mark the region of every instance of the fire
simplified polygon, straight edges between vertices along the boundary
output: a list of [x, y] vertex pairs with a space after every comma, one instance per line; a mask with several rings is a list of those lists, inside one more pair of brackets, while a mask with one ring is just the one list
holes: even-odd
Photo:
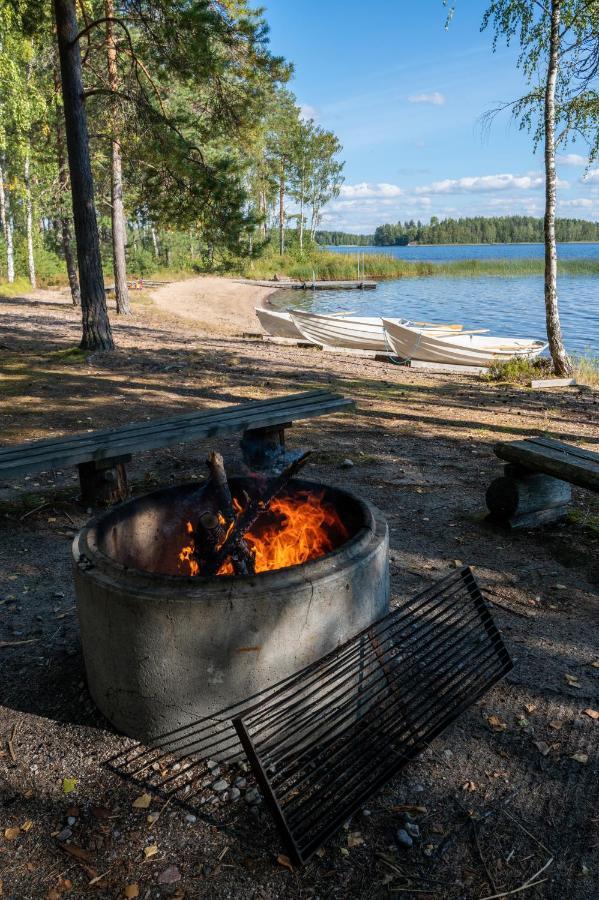
[[[255, 556], [255, 572], [271, 571], [304, 563], [318, 558], [330, 552], [350, 536], [332, 504], [323, 499], [323, 495], [316, 495], [306, 491], [299, 491], [293, 497], [287, 496], [275, 498], [251, 531], [244, 535], [247, 544]], [[199, 570], [194, 558], [195, 546], [192, 536], [188, 546], [184, 547], [179, 556], [184, 574], [199, 575]], [[234, 574], [232, 564], [228, 560], [217, 573], [222, 576]], [[187, 532], [193, 536], [193, 526], [187, 522]], [[241, 510], [240, 505], [235, 501], [235, 509], [238, 514]]]

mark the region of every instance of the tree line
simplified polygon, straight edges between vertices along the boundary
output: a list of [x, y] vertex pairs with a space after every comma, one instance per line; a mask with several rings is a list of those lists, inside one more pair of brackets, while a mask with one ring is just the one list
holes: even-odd
[[[377, 246], [405, 246], [411, 243], [434, 244], [531, 243], [544, 242], [544, 219], [522, 216], [448, 218], [441, 221], [433, 215], [428, 225], [415, 220], [382, 225], [376, 228], [372, 242]], [[577, 219], [563, 218], [555, 220], [557, 242], [588, 241], [599, 241], [599, 223]]]
[[314, 238], [325, 204], [338, 194], [342, 178], [341, 146], [335, 134], [304, 118], [288, 85], [293, 66], [270, 52], [266, 20], [243, 0], [5, 0], [0, 0], [0, 276], [11, 282], [25, 274], [34, 287], [39, 277], [67, 272], [74, 304], [81, 305], [84, 348], [105, 349], [113, 346], [105, 298], [105, 277], [114, 282], [118, 314], [130, 313], [126, 272], [192, 262], [205, 269], [224, 259], [254, 255], [276, 232], [281, 253], [289, 227], [296, 229], [299, 244]]

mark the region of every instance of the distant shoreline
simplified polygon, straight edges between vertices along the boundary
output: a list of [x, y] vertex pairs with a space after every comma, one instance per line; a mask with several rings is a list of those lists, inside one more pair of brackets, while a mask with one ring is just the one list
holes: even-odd
[[[324, 249], [334, 249], [345, 248], [361, 250], [370, 249], [382, 250], [392, 248], [410, 249], [416, 247], [446, 247], [471, 246], [475, 247], [482, 246], [543, 246], [543, 241], [514, 241], [508, 242], [503, 241], [499, 242], [463, 242], [441, 243], [423, 243], [415, 242], [403, 245], [397, 244], [376, 245], [376, 244], [363, 245], [357, 244], [340, 244], [318, 245]], [[599, 243], [599, 241], [557, 241], [558, 245], [594, 245]]]

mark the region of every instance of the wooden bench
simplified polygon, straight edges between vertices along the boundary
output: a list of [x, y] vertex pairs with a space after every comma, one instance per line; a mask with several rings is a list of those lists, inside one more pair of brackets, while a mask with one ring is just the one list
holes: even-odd
[[570, 483], [599, 493], [599, 453], [583, 449], [545, 437], [535, 437], [519, 441], [497, 443], [493, 450], [500, 459], [507, 461], [503, 476], [497, 479], [489, 486], [486, 496], [487, 505], [493, 518], [514, 528], [526, 528], [557, 521], [565, 516], [571, 497]]
[[333, 413], [353, 407], [353, 401], [328, 391], [316, 390], [263, 401], [253, 401], [234, 406], [191, 413], [173, 418], [128, 425], [123, 427], [23, 443], [0, 449], [0, 481], [10, 481], [21, 475], [64, 468], [71, 465], [78, 466], [81, 487], [82, 503], [92, 505], [119, 502], [127, 496], [126, 464], [134, 453], [170, 446], [178, 443], [210, 438], [242, 431], [241, 447], [246, 463], [254, 469], [266, 466], [274, 451], [279, 451], [285, 445], [285, 429], [295, 421]]

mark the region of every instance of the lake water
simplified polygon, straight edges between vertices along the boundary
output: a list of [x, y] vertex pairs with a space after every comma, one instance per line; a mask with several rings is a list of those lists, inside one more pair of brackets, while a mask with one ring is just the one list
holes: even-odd
[[[521, 259], [544, 258], [544, 245], [537, 243], [515, 244], [430, 245], [399, 247], [327, 247], [326, 249], [355, 256], [359, 253], [385, 253], [403, 260], [429, 262], [443, 262], [468, 259], [486, 260], [493, 259]], [[558, 257], [565, 259], [599, 259], [599, 243], [558, 243]]]
[[[424, 320], [462, 323], [467, 328], [485, 327], [499, 336], [545, 338], [543, 279], [537, 276], [517, 277], [484, 276], [478, 277], [446, 277], [426, 276], [379, 282], [376, 291], [285, 291], [276, 295], [275, 304], [282, 308], [293, 306], [325, 312], [345, 311], [359, 315], [402, 317]], [[565, 343], [570, 352], [599, 354], [599, 277], [561, 275], [558, 279], [558, 292], [560, 315]], [[518, 245], [459, 245], [398, 248], [362, 248], [366, 253], [384, 250], [406, 259], [439, 260], [483, 258], [529, 258], [543, 254], [543, 246], [538, 244]], [[599, 258], [599, 244], [568, 244], [560, 246], [559, 255], [563, 258]], [[357, 252], [357, 248], [335, 248], [342, 252]]]

